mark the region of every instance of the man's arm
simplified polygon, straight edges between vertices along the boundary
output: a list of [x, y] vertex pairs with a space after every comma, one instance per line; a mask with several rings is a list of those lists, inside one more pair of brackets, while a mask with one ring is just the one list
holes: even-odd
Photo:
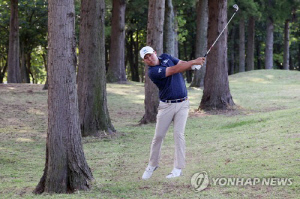
[[187, 70], [192, 69], [190, 68], [194, 65], [203, 65], [205, 61], [205, 59], [204, 57], [200, 57], [194, 60], [188, 61], [184, 61], [180, 60], [177, 64], [177, 65], [171, 67], [167, 67], [166, 70], [166, 77], [169, 76], [173, 75], [174, 74], [183, 72]]

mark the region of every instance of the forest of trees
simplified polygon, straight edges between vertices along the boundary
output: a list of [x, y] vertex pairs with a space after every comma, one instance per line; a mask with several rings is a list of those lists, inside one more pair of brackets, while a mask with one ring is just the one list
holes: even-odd
[[[299, 0], [282, 1], [278, 0], [229, 0], [227, 6], [228, 16], [233, 13], [232, 5], [236, 3], [241, 8], [228, 28], [227, 50], [228, 56], [228, 75], [245, 71], [260, 69], [279, 69], [300, 70], [300, 21], [299, 17], [300, 13]], [[10, 1], [0, 0], [0, 82], [10, 81], [28, 83], [45, 83], [47, 75], [47, 23], [48, 1], [44, 0], [24, 1]], [[138, 55], [138, 50], [146, 44], [147, 34], [148, 2], [140, 0], [113, 1], [105, 0], [105, 60], [108, 82], [123, 82], [127, 80], [145, 82], [144, 66]], [[199, 41], [195, 42], [195, 38], [206, 38], [207, 23], [204, 12], [207, 5], [207, 0], [166, 0], [165, 29], [164, 34], [174, 34], [167, 43], [165, 38], [163, 51], [174, 55], [183, 60], [190, 60], [206, 52], [206, 41]], [[79, 31], [81, 1], [75, 0], [76, 40], [78, 49], [80, 40]], [[13, 69], [8, 67], [10, 63], [14, 66], [19, 65], [14, 71], [20, 70], [15, 77], [9, 75], [9, 71]], [[192, 82], [193, 78], [193, 72], [186, 72], [187, 82]], [[197, 77], [202, 73], [198, 71], [194, 81], [203, 81]], [[19, 59], [16, 59], [9, 56], [17, 52]], [[195, 82], [191, 85], [198, 86], [201, 84]], [[14, 38], [10, 44], [9, 37]], [[10, 22], [15, 24], [10, 26]], [[115, 71], [119, 71], [118, 75]]]
[[47, 192], [68, 193], [78, 190], [88, 190], [93, 177], [85, 159], [81, 142], [81, 136], [99, 136], [104, 132], [110, 134], [116, 131], [110, 119], [107, 106], [106, 82], [123, 83], [129, 81], [145, 82], [145, 114], [140, 122], [144, 124], [155, 121], [158, 98], [156, 89], [146, 74], [147, 70], [139, 56], [140, 47], [151, 45], [159, 54], [165, 52], [175, 56], [182, 60], [188, 60], [205, 55], [207, 46], [212, 45], [234, 11], [231, 5], [238, 4], [240, 9], [231, 23], [207, 57], [207, 67], [195, 72], [187, 71], [185, 75], [187, 82], [196, 88], [205, 85], [200, 109], [224, 109], [235, 105], [229, 90], [228, 75], [258, 69], [273, 69], [300, 70], [300, 18], [300, 2], [296, 0], [228, 0], [153, 0], [146, 2], [142, 0], [74, 0], [40, 0], [28, 1], [14, 0], [8, 1], [0, 0], [0, 83], [45, 83], [45, 88], [48, 88], [48, 127], [46, 147], [46, 160], [44, 173], [34, 192], [39, 193]]

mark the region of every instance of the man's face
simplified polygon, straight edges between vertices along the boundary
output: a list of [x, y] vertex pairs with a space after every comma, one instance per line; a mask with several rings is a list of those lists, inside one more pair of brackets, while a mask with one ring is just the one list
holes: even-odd
[[159, 62], [156, 52], [152, 53], [150, 53], [145, 55], [143, 61], [144, 61], [146, 65], [151, 66], [155, 66], [159, 64]]

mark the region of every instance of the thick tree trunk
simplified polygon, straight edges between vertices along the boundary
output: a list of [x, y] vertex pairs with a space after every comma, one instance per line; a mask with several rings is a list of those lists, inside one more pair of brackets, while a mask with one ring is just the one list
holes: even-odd
[[167, 53], [173, 56], [175, 56], [175, 42], [176, 38], [175, 21], [174, 8], [172, 2], [172, 0], [166, 0], [165, 3], [165, 12], [164, 31], [164, 37], [163, 41], [164, 45], [164, 53]]
[[105, 134], [105, 132], [111, 133], [116, 131], [111, 123], [111, 122], [107, 106], [106, 80], [105, 55], [105, 34], [104, 30], [105, 8], [105, 4], [104, 0], [82, 0], [81, 5], [81, 13], [79, 51], [78, 83], [79, 108], [80, 118], [80, 125], [82, 133], [82, 136], [100, 136]]
[[268, 17], [267, 22], [267, 36], [266, 41], [265, 58], [265, 69], [272, 69], [273, 67], [273, 45], [274, 41], [273, 36], [274, 27], [273, 20], [271, 17]]
[[18, 11], [18, 0], [11, 0], [11, 4], [10, 8], [11, 12], [10, 21], [9, 45], [8, 60], [8, 70], [7, 79], [8, 83], [20, 83], [22, 82], [21, 77], [20, 67], [19, 54], [19, 32]]
[[[164, 22], [165, 4], [165, 0], [150, 0], [149, 3], [148, 15], [147, 36], [147, 45], [152, 47], [157, 53], [159, 56], [163, 51], [163, 26]], [[141, 124], [152, 123], [156, 122], [157, 109], [159, 101], [158, 93], [158, 89], [154, 83], [150, 79], [148, 76], [148, 66], [145, 66], [145, 113], [143, 117], [140, 122]]]
[[284, 55], [283, 59], [284, 57], [283, 68], [285, 70], [289, 70], [289, 34], [290, 30], [288, 29], [290, 29], [289, 24], [290, 24], [289, 20], [287, 20], [285, 21], [284, 36]]
[[[208, 16], [208, 0], [199, 0], [197, 4], [197, 22], [196, 43], [196, 48], [195, 57], [200, 57], [205, 55], [207, 48], [207, 36]], [[190, 87], [203, 87], [204, 85], [204, 80], [206, 68], [206, 64], [204, 64], [201, 68], [200, 70], [195, 70], [194, 72], [194, 76], [191, 84]]]
[[254, 56], [255, 40], [254, 42], [255, 34], [255, 20], [253, 16], [251, 16], [248, 23], [248, 31], [247, 48], [247, 52], [246, 61], [247, 71], [255, 70], [254, 69]]
[[79, 123], [78, 102], [77, 98], [75, 68], [76, 60], [75, 49], [76, 51], [75, 34], [75, 12], [73, 0], [49, 0], [48, 26], [49, 38], [49, 52], [48, 56], [49, 64], [49, 80], [48, 103], [48, 127], [46, 147], [46, 160], [44, 173], [39, 183], [33, 193], [39, 194], [44, 192], [51, 193], [71, 193], [78, 190], [88, 190], [90, 187], [90, 182], [93, 178], [91, 171], [86, 162], [81, 142], [81, 137]]
[[107, 73], [107, 82], [111, 82], [126, 83], [127, 81], [125, 67], [125, 19], [126, 1], [124, 0], [113, 0], [112, 17], [111, 38], [109, 56], [109, 65]]
[[[203, 95], [199, 108], [206, 110], [217, 109], [226, 109], [235, 106], [229, 89], [227, 59], [227, 30], [225, 30], [214, 47], [211, 51], [207, 58], [207, 64], [205, 80], [205, 84], [204, 88]], [[208, 39], [208, 46], [211, 46], [214, 41], [222, 30], [227, 22], [227, 0], [222, 1], [216, 0], [211, 0], [208, 2], [209, 12]]]
[[239, 72], [245, 72], [245, 24], [244, 17], [242, 16], [240, 17], [239, 28]]

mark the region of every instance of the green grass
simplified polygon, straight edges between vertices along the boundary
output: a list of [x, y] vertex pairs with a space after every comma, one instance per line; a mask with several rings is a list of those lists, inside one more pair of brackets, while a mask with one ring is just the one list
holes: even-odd
[[[295, 71], [263, 70], [235, 74], [229, 77], [231, 93], [234, 101], [238, 106], [237, 110], [225, 112], [196, 112], [202, 96], [202, 89], [188, 89], [191, 105], [190, 114], [186, 128], [187, 164], [183, 177], [169, 180], [164, 177], [171, 171], [173, 164], [174, 145], [171, 127], [162, 146], [162, 157], [159, 169], [155, 171], [152, 178], [146, 181], [140, 179], [148, 162], [150, 145], [154, 132], [155, 124], [141, 126], [137, 125], [144, 113], [144, 88], [142, 83], [132, 83], [124, 85], [112, 84], [107, 84], [109, 110], [112, 121], [116, 129], [120, 132], [120, 136], [109, 139], [83, 138], [84, 153], [95, 179], [91, 190], [86, 192], [80, 191], [73, 194], [54, 195], [44, 194], [40, 196], [31, 193], [39, 181], [44, 168], [45, 154], [45, 141], [47, 125], [47, 93], [41, 90], [42, 85], [0, 85], [0, 198], [148, 198], [266, 198], [299, 198], [300, 192], [300, 125], [299, 121], [300, 111], [300, 73]], [[293, 178], [293, 184], [289, 186], [227, 186], [211, 185], [203, 191], [196, 193], [190, 183], [191, 177], [195, 172], [207, 171], [210, 178]]]

